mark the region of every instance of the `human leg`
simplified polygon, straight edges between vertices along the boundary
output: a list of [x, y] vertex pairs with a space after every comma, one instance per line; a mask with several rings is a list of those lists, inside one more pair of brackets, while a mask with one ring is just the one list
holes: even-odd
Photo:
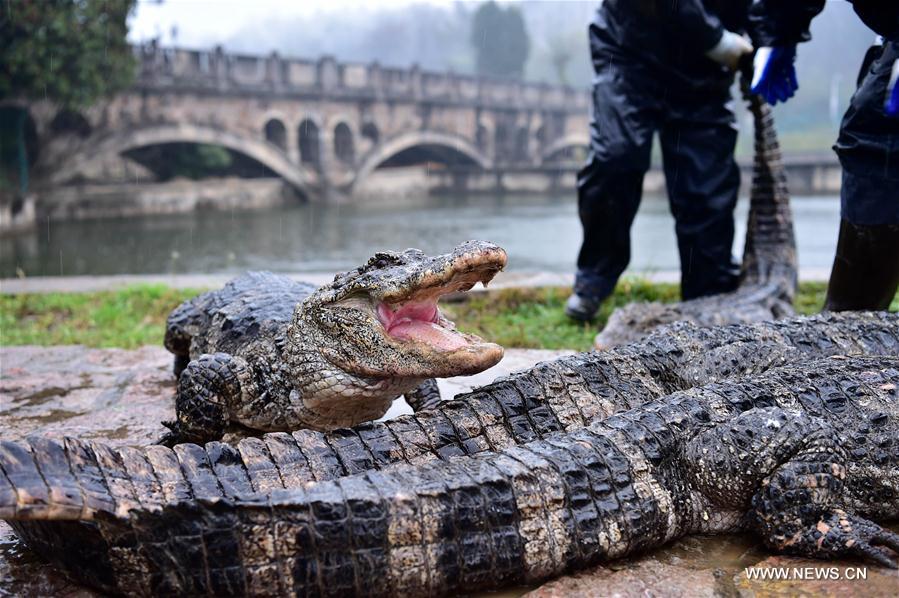
[[888, 308], [899, 286], [899, 159], [899, 119], [886, 116], [883, 104], [892, 64], [899, 56], [899, 45], [894, 42], [886, 45], [880, 55], [860, 79], [860, 84], [843, 119], [839, 137], [835, 147], [843, 167], [840, 232], [824, 308], [833, 311], [872, 309], [881, 310]]
[[[574, 293], [566, 308], [567, 315], [580, 320], [591, 319], [602, 300], [610, 294], [630, 259], [630, 228], [640, 202], [644, 174], [648, 168], [652, 136], [657, 118], [652, 100], [635, 80], [640, 78], [620, 65], [615, 71], [609, 69], [599, 74], [593, 89], [594, 110], [591, 126], [591, 149], [589, 162], [578, 174], [578, 208], [583, 231], [583, 241], [578, 257]], [[629, 81], [628, 76], [634, 77], [635, 81]]]
[[830, 311], [865, 310], [884, 310], [888, 309], [899, 287], [899, 224], [860, 225], [841, 219], [839, 238], [828, 286], [824, 309]]
[[736, 288], [739, 280], [739, 269], [732, 255], [734, 232], [733, 214], [739, 189], [739, 171], [734, 158], [736, 139], [733, 114], [728, 105], [728, 97], [698, 101], [694, 97], [688, 105], [678, 106], [675, 101], [660, 135], [667, 189], [672, 213], [675, 219], [682, 274], [682, 296], [684, 300], [731, 291]]

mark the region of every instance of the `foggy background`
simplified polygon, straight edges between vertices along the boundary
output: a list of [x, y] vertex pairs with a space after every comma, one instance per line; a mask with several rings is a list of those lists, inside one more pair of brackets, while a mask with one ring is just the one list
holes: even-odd
[[[334, 0], [327, 2], [281, 2], [274, 0], [172, 0], [140, 2], [131, 22], [130, 40], [136, 42], [158, 38], [162, 44], [206, 49], [221, 44], [227, 51], [261, 55], [277, 52], [284, 56], [314, 58], [328, 54], [342, 61], [378, 62], [386, 66], [406, 67], [417, 64], [425, 70], [476, 73], [475, 52], [471, 42], [472, 17], [481, 3], [476, 1]], [[859, 63], [875, 36], [858, 18], [845, 0], [832, 0], [812, 24], [812, 41], [799, 47], [797, 66], [800, 90], [791, 101], [774, 109], [784, 150], [801, 153], [826, 153], [834, 141], [841, 116], [854, 90]], [[500, 4], [519, 8], [522, 14], [530, 44], [524, 71], [525, 79], [588, 88], [592, 76], [587, 41], [587, 27], [600, 2], [529, 0]], [[741, 143], [741, 153], [748, 151], [748, 138]]]

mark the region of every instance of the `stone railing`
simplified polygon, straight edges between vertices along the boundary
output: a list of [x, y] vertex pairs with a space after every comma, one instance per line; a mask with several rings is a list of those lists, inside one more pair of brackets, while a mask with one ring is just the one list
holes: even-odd
[[339, 99], [398, 100], [434, 103], [522, 108], [571, 113], [582, 113], [589, 109], [589, 97], [586, 90], [513, 80], [484, 78], [448, 73], [424, 72], [416, 66], [406, 69], [384, 67], [378, 64], [340, 63], [327, 55], [315, 61], [282, 57], [275, 53], [265, 57], [225, 53], [220, 47], [210, 51], [202, 51], [159, 47], [154, 44], [133, 47], [139, 64], [137, 87], [150, 90], [166, 90], [179, 89], [223, 93], [327, 97]]

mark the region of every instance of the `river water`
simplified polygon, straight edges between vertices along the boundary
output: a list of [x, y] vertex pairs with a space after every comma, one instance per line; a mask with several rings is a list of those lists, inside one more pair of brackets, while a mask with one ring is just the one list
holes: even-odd
[[[303, 204], [260, 211], [203, 212], [133, 218], [41, 223], [33, 232], [0, 239], [0, 277], [33, 276], [186, 273], [225, 273], [256, 269], [290, 272], [343, 270], [358, 265], [377, 250], [417, 247], [427, 252], [444, 252], [462, 240], [477, 238], [496, 242], [508, 250], [510, 271], [572, 272], [581, 237], [574, 197], [504, 196], [476, 197], [425, 197], [395, 201], [367, 201], [346, 205]], [[645, 197], [633, 229], [632, 274], [676, 270], [679, 266], [672, 220], [664, 197]], [[803, 197], [793, 200], [800, 263], [803, 268], [828, 269], [833, 258], [839, 218], [838, 197]], [[736, 214], [738, 232], [734, 249], [736, 256], [741, 254], [748, 202], [742, 198]]]

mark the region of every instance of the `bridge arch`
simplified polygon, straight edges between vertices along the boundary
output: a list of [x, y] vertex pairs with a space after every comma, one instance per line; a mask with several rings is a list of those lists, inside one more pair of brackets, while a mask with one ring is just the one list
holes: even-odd
[[567, 135], [555, 140], [547, 146], [541, 149], [541, 162], [545, 163], [551, 162], [553, 158], [568, 150], [579, 148], [589, 149], [590, 141], [588, 133], [574, 133]]
[[272, 117], [266, 121], [263, 129], [265, 140], [276, 146], [282, 151], [287, 152], [287, 131], [285, 126], [283, 120], [276, 117]]
[[419, 146], [427, 145], [445, 147], [465, 156], [483, 169], [490, 168], [491, 162], [484, 153], [468, 140], [456, 135], [430, 131], [415, 131], [401, 134], [385, 141], [372, 149], [362, 160], [351, 185], [356, 186], [374, 171], [379, 165], [406, 150]]
[[297, 142], [300, 162], [305, 165], [316, 167], [321, 166], [321, 151], [322, 147], [321, 132], [321, 126], [314, 118], [306, 117], [297, 126]]
[[355, 162], [355, 141], [353, 132], [349, 125], [344, 121], [340, 121], [334, 126], [333, 133], [333, 148], [334, 154], [338, 161], [345, 165], [350, 166]]
[[372, 145], [376, 145], [379, 141], [380, 137], [380, 132], [377, 125], [374, 121], [366, 121], [363, 125], [360, 131], [361, 137], [370, 141]]
[[513, 151], [513, 156], [516, 161], [521, 162], [529, 161], [531, 154], [531, 134], [527, 124], [519, 126], [515, 134], [515, 143]]
[[479, 151], [485, 152], [489, 151], [490, 140], [490, 132], [487, 126], [481, 123], [478, 123], [475, 136], [475, 143]]
[[307, 192], [312, 184], [300, 169], [290, 162], [286, 154], [264, 140], [253, 136], [237, 134], [222, 130], [189, 125], [164, 125], [131, 130], [100, 139], [79, 151], [73, 158], [54, 171], [50, 176], [50, 182], [62, 184], [76, 177], [91, 165], [112, 156], [145, 146], [174, 143], [187, 143], [206, 144], [220, 146], [244, 155], [264, 165], [288, 183], [299, 190]]

